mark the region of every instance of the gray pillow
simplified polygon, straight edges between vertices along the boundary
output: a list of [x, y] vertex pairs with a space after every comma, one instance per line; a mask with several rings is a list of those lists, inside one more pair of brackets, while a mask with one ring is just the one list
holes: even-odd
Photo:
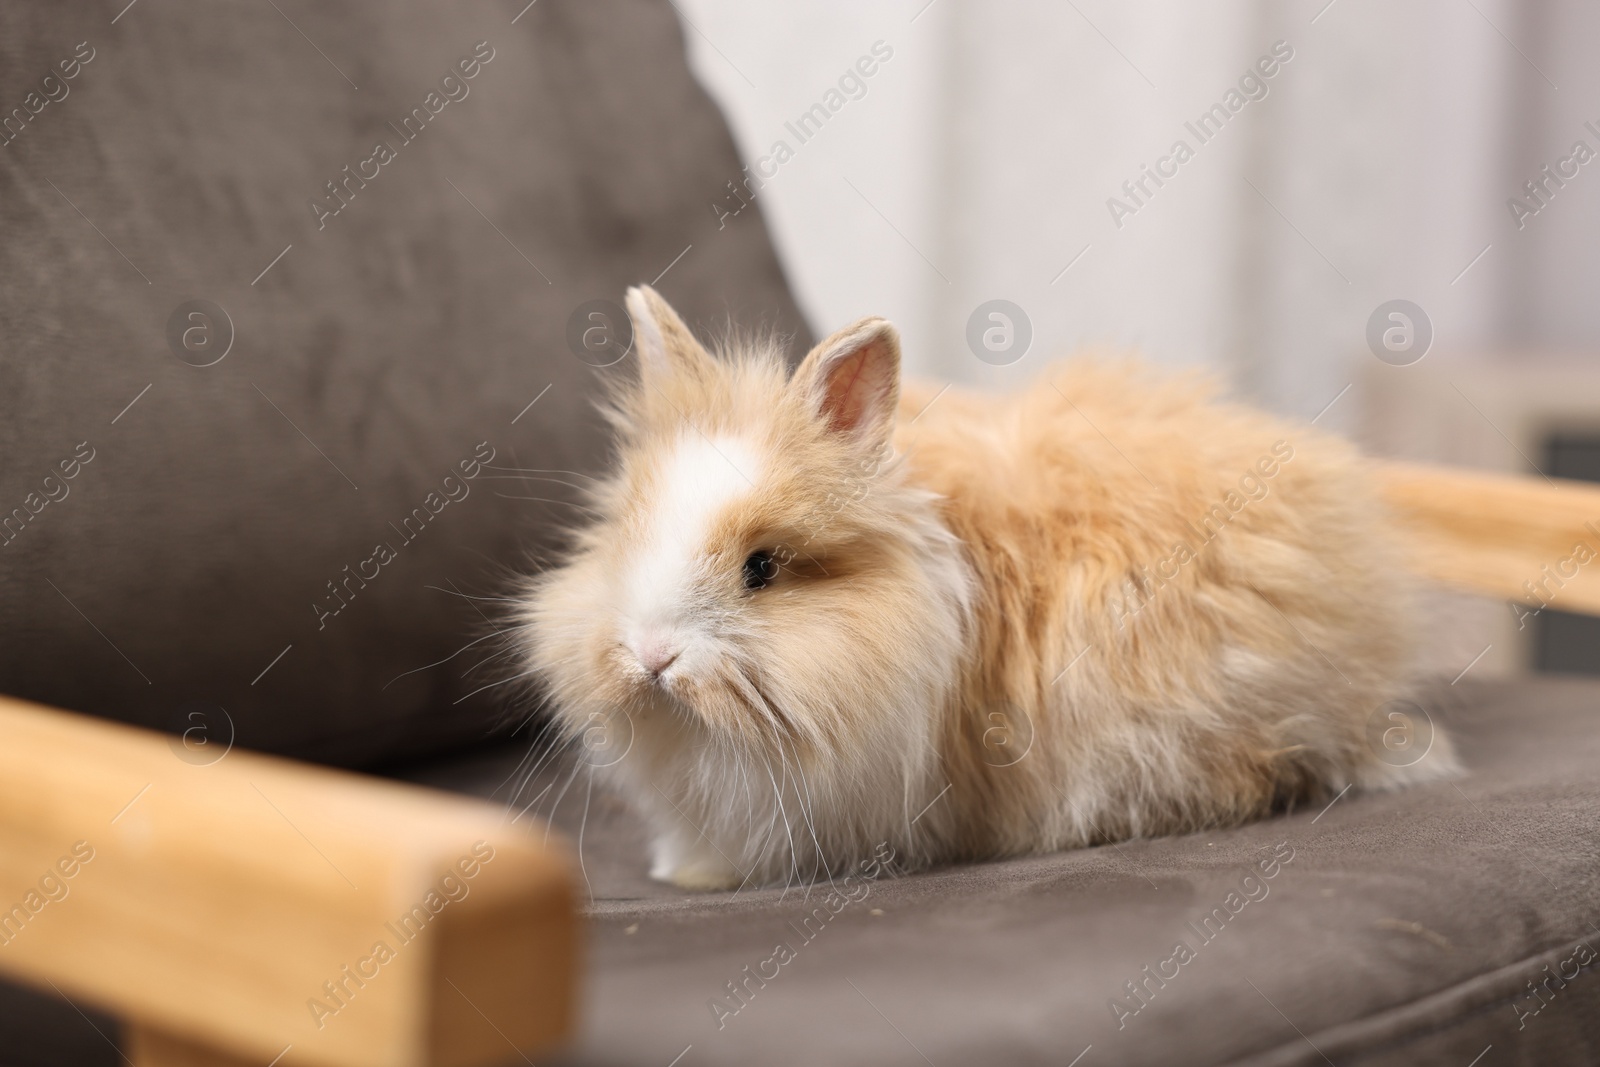
[[742, 169], [721, 116], [687, 71], [678, 20], [666, 0], [423, 3], [183, 5], [114, 2], [89, 5], [6, 5], [0, 16], [0, 652], [0, 692], [137, 723], [192, 731], [186, 758], [213, 759], [222, 741], [345, 764], [391, 759], [482, 736], [504, 718], [496, 663], [466, 673], [492, 641], [447, 658], [485, 630], [505, 576], [550, 548], [576, 511], [569, 473], [522, 481], [515, 470], [592, 471], [605, 457], [605, 437], [591, 402], [602, 375], [632, 372], [602, 321], [628, 284], [651, 281], [701, 329], [758, 321], [808, 340], [757, 212], [716, 210]]

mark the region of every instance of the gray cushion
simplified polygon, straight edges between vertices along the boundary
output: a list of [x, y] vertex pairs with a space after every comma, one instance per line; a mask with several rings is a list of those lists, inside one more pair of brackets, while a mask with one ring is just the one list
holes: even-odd
[[[496, 676], [493, 664], [463, 678], [480, 649], [424, 671], [487, 629], [492, 606], [456, 594], [496, 595], [502, 578], [548, 547], [572, 506], [511, 497], [574, 498], [561, 482], [512, 480], [503, 469], [463, 482], [459, 465], [487, 441], [498, 467], [592, 471], [605, 447], [590, 401], [599, 375], [629, 372], [628, 362], [598, 371], [568, 350], [568, 319], [587, 300], [619, 301], [626, 284], [653, 280], [700, 328], [763, 322], [807, 339], [756, 210], [719, 222], [710, 207], [741, 167], [721, 116], [687, 71], [677, 17], [666, 0], [544, 0], [521, 13], [506, 1], [139, 5], [97, 4], [6, 5], [0, 12], [0, 108], [22, 108], [0, 153], [0, 510], [12, 523], [0, 539], [0, 692], [149, 725], [184, 725], [193, 706], [225, 708], [240, 744], [337, 762], [363, 762], [479, 736], [500, 717], [499, 688], [461, 699]], [[228, 329], [173, 314], [194, 299], [219, 304], [231, 321], [232, 349], [208, 367]], [[318, 615], [348, 568], [375, 574], [335, 616]], [[398, 129], [414, 107], [437, 111], [408, 144]], [[325, 184], [355, 171], [339, 214]], [[474, 77], [440, 83], [465, 58]], [[395, 158], [366, 164], [382, 139]], [[471, 66], [477, 41], [494, 57]], [[213, 710], [213, 737], [228, 730]]]
[[[681, 1064], [1073, 1064], [1101, 1064], [1466, 1066], [1492, 1045], [1479, 1067], [1600, 1063], [1600, 973], [1574, 962], [1579, 941], [1600, 950], [1593, 886], [1600, 875], [1600, 682], [1541, 681], [1444, 689], [1426, 704], [1454, 731], [1470, 774], [1462, 780], [1384, 796], [1346, 796], [1324, 812], [1305, 811], [1233, 830], [874, 880], [866, 897], [818, 921], [824, 890], [691, 895], [645, 880], [641, 828], [617, 801], [568, 768], [542, 775], [519, 794], [530, 800], [570, 780], [554, 819], [581, 847], [593, 897], [582, 1036], [564, 1056], [539, 1060], [571, 1067], [668, 1062], [692, 1044]], [[57, 1000], [0, 988], [0, 1063], [118, 1063], [86, 1020]], [[409, 779], [504, 799], [527, 745], [505, 745], [401, 771]], [[1168, 957], [1181, 937], [1196, 955], [1121, 1029], [1107, 1003]], [[1193, 931], [1280, 842], [1295, 851], [1254, 894], [1205, 944]], [[772, 956], [778, 941], [796, 948], [795, 958], [719, 1027], [708, 1003]], [[1545, 968], [1574, 977], [1537, 1000], [1526, 983], [1546, 980]], [[536, 807], [549, 814], [554, 789]]]
[[[691, 895], [647, 881], [640, 828], [624, 808], [577, 773], [555, 813], [556, 824], [583, 842], [584, 870], [594, 898], [585, 1027], [566, 1064], [667, 1063], [692, 1043], [684, 1064], [1036, 1064], [1063, 1067], [1092, 1045], [1078, 1067], [1106, 1064], [1467, 1064], [1492, 1044], [1481, 1065], [1600, 1063], [1600, 975], [1578, 943], [1600, 950], [1595, 887], [1600, 869], [1600, 683], [1549, 681], [1443, 688], [1423, 702], [1455, 735], [1470, 774], [1461, 780], [1388, 795], [1346, 796], [1324, 811], [1309, 810], [1232, 830], [875, 880], [833, 915], [823, 889]], [[487, 753], [411, 776], [494, 794], [522, 753]], [[1171, 958], [1180, 939], [1195, 953], [1135, 1015], [1121, 1016], [1108, 1002], [1138, 1005], [1123, 986]], [[772, 958], [780, 942], [796, 954], [740, 1008], [725, 989]], [[1234, 915], [1225, 906], [1245, 874], [1282, 844], [1293, 858], [1247, 886]], [[1526, 983], [1546, 978], [1545, 965], [1570, 977], [1537, 1014]], [[1205, 941], [1191, 928], [1221, 906]], [[715, 1013], [708, 1003], [719, 996], [734, 1015]], [[554, 789], [537, 806], [549, 813]]]

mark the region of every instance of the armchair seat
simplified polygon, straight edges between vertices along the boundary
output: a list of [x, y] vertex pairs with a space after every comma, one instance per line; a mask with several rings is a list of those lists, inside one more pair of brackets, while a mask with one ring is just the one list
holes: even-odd
[[[592, 898], [586, 1018], [566, 1064], [669, 1063], [691, 1044], [682, 1064], [1127, 1064], [1241, 1065], [1470, 1063], [1493, 1044], [1482, 1064], [1600, 1063], [1600, 897], [1600, 682], [1543, 679], [1440, 687], [1419, 702], [1453, 734], [1468, 773], [1459, 780], [1383, 795], [1347, 794], [1332, 804], [1229, 830], [899, 876], [891, 870], [844, 887], [689, 894], [646, 880], [643, 828], [598, 787], [588, 801], [581, 769], [555, 813], [555, 824], [583, 845], [583, 867]], [[490, 794], [505, 781], [524, 750], [512, 747], [406, 773], [435, 784]]]

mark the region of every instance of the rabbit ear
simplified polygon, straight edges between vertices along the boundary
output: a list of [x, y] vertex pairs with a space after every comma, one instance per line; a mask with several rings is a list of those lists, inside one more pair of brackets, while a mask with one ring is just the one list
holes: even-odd
[[683, 369], [698, 375], [710, 367], [711, 358], [677, 314], [661, 296], [647, 285], [629, 288], [626, 297], [626, 307], [633, 325], [634, 342], [639, 354], [642, 375], [645, 380], [663, 379]]
[[897, 330], [886, 320], [872, 316], [859, 321], [827, 338], [810, 352], [795, 373], [794, 387], [802, 390], [817, 415], [825, 420], [830, 430], [852, 436], [871, 446], [881, 445], [888, 439], [899, 398], [900, 348]]

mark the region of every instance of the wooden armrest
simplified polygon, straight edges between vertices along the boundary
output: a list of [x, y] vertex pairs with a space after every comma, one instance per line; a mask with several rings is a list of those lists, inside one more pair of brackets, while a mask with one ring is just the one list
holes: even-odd
[[1505, 598], [1535, 610], [1543, 604], [1566, 611], [1600, 615], [1600, 484], [1502, 475], [1441, 467], [1388, 463], [1380, 466], [1383, 497], [1410, 536], [1414, 566], [1423, 575], [1466, 591]]
[[0, 697], [0, 973], [110, 1011], [128, 1022], [137, 1067], [240, 1063], [342, 1067], [455, 1067], [499, 1063], [545, 1047], [568, 1032], [574, 1018], [578, 929], [568, 859], [491, 804], [237, 750], [207, 766], [184, 760], [182, 740]]

